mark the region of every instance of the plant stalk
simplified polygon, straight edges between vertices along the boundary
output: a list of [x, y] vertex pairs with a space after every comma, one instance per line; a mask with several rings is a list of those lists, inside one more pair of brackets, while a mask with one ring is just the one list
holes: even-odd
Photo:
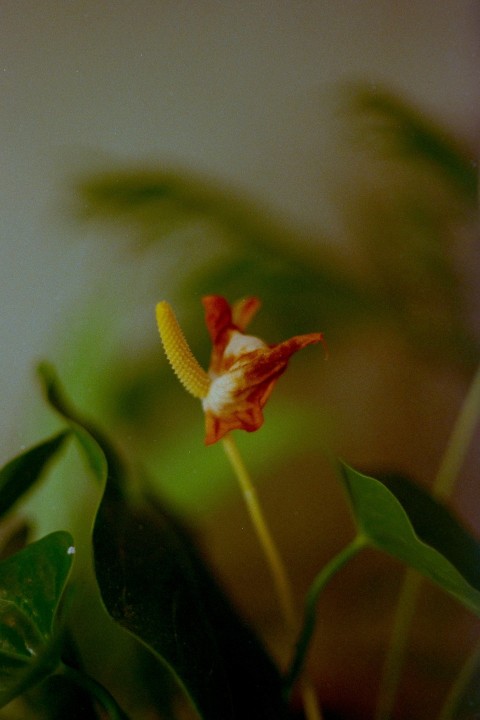
[[405, 660], [413, 617], [415, 612], [418, 595], [421, 584], [421, 576], [414, 570], [407, 567], [396, 610], [390, 646], [384, 665], [382, 681], [378, 696], [375, 720], [389, 720], [393, 711], [396, 698], [397, 689]]
[[[281, 557], [272, 536], [260, 505], [256, 491], [236, 445], [230, 433], [223, 438], [223, 446], [239, 484], [255, 531], [270, 571], [287, 631], [292, 636], [297, 631], [298, 620], [295, 608], [292, 589]], [[315, 692], [309, 680], [304, 679], [301, 685], [301, 692], [306, 720], [323, 720]]]
[[480, 365], [476, 372], [453, 429], [432, 489], [433, 495], [438, 498], [447, 499], [451, 496], [457, 478], [460, 471], [480, 416]]

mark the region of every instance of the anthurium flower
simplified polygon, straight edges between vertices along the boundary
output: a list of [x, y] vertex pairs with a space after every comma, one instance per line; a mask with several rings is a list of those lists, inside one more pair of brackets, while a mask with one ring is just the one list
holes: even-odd
[[206, 423], [206, 445], [213, 444], [233, 429], [243, 429], [249, 432], [256, 430], [263, 424], [263, 408], [271, 393], [276, 382], [285, 370], [291, 355], [308, 345], [324, 341], [321, 332], [297, 336], [275, 345], [269, 345], [257, 337], [245, 334], [244, 330], [260, 306], [260, 301], [252, 296], [236, 303], [231, 307], [223, 297], [212, 295], [203, 298], [206, 323], [213, 345], [208, 373], [203, 370], [193, 356], [169, 304], [165, 302], [158, 303], [156, 310], [158, 327], [167, 357], [176, 374], [189, 392], [202, 400]]

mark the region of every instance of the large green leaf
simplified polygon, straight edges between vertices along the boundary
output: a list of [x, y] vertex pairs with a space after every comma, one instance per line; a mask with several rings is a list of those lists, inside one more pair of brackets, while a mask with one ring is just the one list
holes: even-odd
[[105, 607], [114, 620], [144, 644], [173, 674], [201, 715], [207, 720], [232, 720], [249, 716], [252, 720], [279, 720], [286, 715], [279, 674], [253, 634], [241, 621], [211, 576], [190, 537], [175, 517], [154, 497], [131, 500], [130, 476], [112, 445], [90, 422], [84, 422], [66, 400], [52, 369], [44, 365], [40, 371], [50, 403], [77, 431], [81, 427], [82, 446], [105, 488], [95, 522], [93, 538], [96, 577]]
[[[473, 612], [480, 617], [480, 579], [476, 566], [480, 557], [480, 545], [471, 539], [468, 545], [469, 558], [467, 558], [468, 578], [465, 569], [465, 558], [455, 553], [454, 547], [465, 548], [465, 531], [453, 518], [449, 519], [448, 527], [453, 549], [450, 560], [446, 558], [444, 541], [429, 530], [428, 525], [438, 527], [438, 519], [444, 520], [445, 507], [440, 510], [433, 497], [424, 508], [424, 518], [417, 517], [415, 528], [409, 515], [412, 505], [411, 500], [407, 494], [397, 496], [380, 481], [359, 472], [345, 464], [341, 464], [342, 475], [353, 509], [360, 534], [365, 537], [370, 545], [379, 549], [400, 560], [440, 586]], [[429, 539], [430, 544], [421, 539], [421, 533]]]
[[59, 652], [54, 631], [55, 620], [60, 601], [71, 569], [74, 553], [73, 539], [69, 533], [61, 531], [51, 534], [25, 548], [0, 564], [0, 707], [51, 673], [59, 662]]
[[0, 517], [10, 510], [15, 503], [40, 479], [48, 463], [61, 448], [69, 433], [64, 431], [26, 451], [16, 457], [6, 464], [0, 471]]

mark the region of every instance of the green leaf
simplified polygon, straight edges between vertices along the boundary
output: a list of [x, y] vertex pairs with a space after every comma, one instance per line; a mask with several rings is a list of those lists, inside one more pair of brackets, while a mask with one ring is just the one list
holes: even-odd
[[480, 616], [480, 543], [468, 533], [445, 506], [436, 500], [426, 491], [403, 477], [391, 474], [375, 479], [359, 472], [344, 463], [340, 463], [341, 476], [351, 502], [358, 531], [354, 539], [339, 553], [331, 559], [315, 578], [306, 597], [304, 621], [295, 652], [286, 677], [286, 693], [290, 693], [302, 670], [315, 627], [317, 602], [324, 589], [339, 570], [356, 555], [368, 546], [377, 548], [403, 562], [437, 584], [478, 616]]
[[208, 221], [231, 237], [241, 240], [243, 245], [258, 249], [267, 248], [274, 252], [282, 241], [287, 240], [283, 249], [290, 255], [295, 254], [290, 242], [296, 235], [291, 231], [287, 231], [281, 223], [272, 222], [268, 212], [262, 211], [254, 203], [231, 192], [223, 185], [184, 170], [157, 169], [122, 169], [102, 172], [79, 183], [79, 192], [82, 199], [82, 212], [95, 216], [116, 220], [120, 218], [135, 222], [148, 237], [154, 229], [157, 239], [162, 237], [176, 225], [186, 225], [199, 220]]
[[74, 551], [73, 539], [69, 533], [61, 531], [51, 534], [32, 544], [0, 564], [0, 707], [50, 674], [59, 662], [59, 652], [54, 631], [55, 620], [59, 604], [72, 566]]
[[0, 517], [4, 516], [21, 497], [40, 479], [47, 465], [62, 447], [70, 432], [64, 431], [41, 443], [19, 455], [6, 464], [0, 471]]
[[286, 707], [283, 701], [279, 674], [254, 635], [238, 617], [206, 568], [189, 535], [174, 516], [153, 497], [140, 498], [134, 502], [129, 499], [128, 483], [132, 480], [110, 441], [92, 423], [82, 420], [66, 399], [51, 367], [42, 365], [41, 373], [50, 403], [73, 427], [83, 429], [83, 446], [91, 466], [104, 484], [104, 493], [96, 516], [93, 538], [96, 577], [105, 607], [114, 620], [142, 643], [170, 671], [200, 714], [209, 720], [228, 720], [245, 716], [255, 720], [280, 720], [286, 716]]
[[424, 113], [413, 108], [408, 103], [387, 90], [363, 88], [357, 89], [352, 92], [352, 107], [358, 112], [379, 120], [381, 124], [379, 129], [389, 141], [390, 147], [405, 157], [409, 157], [415, 162], [422, 161], [427, 163], [453, 185], [458, 192], [470, 200], [477, 199], [478, 177], [478, 169], [475, 155], [447, 130], [426, 117]]
[[298, 331], [298, 307], [303, 307], [306, 320], [320, 314], [319, 320], [335, 318], [347, 319], [362, 314], [381, 311], [385, 305], [342, 268], [342, 264], [320, 237], [301, 236], [298, 228], [288, 227], [283, 220], [272, 220], [271, 212], [231, 192], [219, 183], [192, 175], [181, 169], [176, 171], [160, 169], [156, 171], [121, 169], [115, 172], [103, 172], [80, 183], [79, 191], [90, 214], [112, 221], [133, 222], [138, 227], [140, 239], [147, 237], [149, 242], [160, 242], [170, 233], [172, 216], [177, 225], [188, 226], [201, 220], [209, 225], [210, 233], [215, 237], [220, 236], [221, 252], [216, 258], [206, 255], [204, 264], [197, 265], [185, 286], [187, 296], [210, 293], [214, 287], [217, 293], [241, 297], [248, 293], [257, 294], [262, 287], [262, 302], [275, 308], [277, 319], [288, 333]]
[[[477, 573], [474, 586], [470, 581], [474, 576], [471, 571], [469, 580], [462, 572], [462, 565], [458, 562], [454, 564], [456, 555], [452, 555], [452, 563], [442, 552], [444, 545], [431, 533], [427, 536], [432, 544], [427, 544], [419, 536], [428, 526], [429, 522], [433, 525], [440, 515], [433, 497], [425, 511], [425, 517], [419, 522], [417, 517], [417, 532], [408, 514], [410, 503], [407, 495], [399, 499], [380, 481], [358, 472], [345, 464], [341, 464], [342, 477], [350, 499], [360, 534], [368, 540], [368, 544], [385, 552], [410, 566], [435, 583], [480, 617], [480, 581]], [[449, 524], [451, 537], [457, 535], [461, 547], [465, 536], [465, 531], [451, 519]], [[479, 545], [474, 550], [478, 559]]]
[[226, 720], [237, 717], [280, 719], [286, 713], [281, 701], [279, 677], [254, 636], [238, 618], [210, 576], [187, 533], [181, 529], [179, 523], [151, 498], [148, 507], [130, 508], [107, 489], [95, 524], [94, 541], [97, 577], [106, 607], [116, 621], [150, 646], [171, 666], [202, 716], [211, 720]]
[[395, 496], [407, 513], [415, 532], [422, 541], [439, 551], [468, 581], [474, 587], [480, 589], [480, 542], [469, 533], [446, 505], [438, 499], [433, 498], [429, 491], [403, 476], [391, 473], [376, 475], [376, 479], [382, 482]]

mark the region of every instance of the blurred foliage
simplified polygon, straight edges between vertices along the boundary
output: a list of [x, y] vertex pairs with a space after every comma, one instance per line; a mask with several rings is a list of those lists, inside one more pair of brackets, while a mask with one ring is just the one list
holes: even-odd
[[[310, 237], [273, 219], [272, 212], [242, 198], [218, 183], [178, 170], [121, 169], [99, 173], [82, 181], [79, 186], [82, 211], [86, 218], [98, 218], [133, 228], [135, 249], [157, 243], [160, 258], [182, 239], [172, 231], [191, 226], [200, 227], [199, 238], [216, 237], [223, 252], [210, 254], [202, 267], [186, 267], [176, 280], [188, 306], [197, 296], [213, 292], [231, 297], [260, 294], [267, 314], [274, 314], [276, 327], [283, 336], [311, 330], [312, 325], [327, 329], [330, 337], [338, 335], [344, 327], [365, 320], [395, 323], [419, 351], [435, 358], [441, 350], [450, 360], [471, 368], [478, 356], [478, 343], [465, 321], [465, 300], [453, 254], [458, 226], [470, 219], [476, 203], [477, 177], [475, 156], [445, 129], [388, 92], [361, 87], [349, 92], [346, 119], [350, 127], [362, 128], [362, 142], [391, 161], [387, 168], [376, 167], [377, 177], [374, 196], [365, 197], [365, 186], [359, 185], [357, 198], [362, 206], [353, 212], [353, 237], [335, 238]], [[354, 259], [360, 245], [364, 259], [358, 268]], [[353, 253], [346, 259], [344, 246], [351, 241]], [[409, 166], [408, 172], [399, 173], [398, 160]], [[353, 210], [343, 206], [347, 216]]]
[[[223, 294], [231, 300], [250, 294], [260, 296], [264, 307], [256, 325], [256, 334], [274, 341], [300, 333], [323, 330], [332, 349], [353, 327], [372, 326], [390, 328], [406, 341], [414, 354], [436, 365], [452, 366], [461, 375], [468, 379], [480, 356], [479, 342], [469, 320], [470, 302], [458, 262], [466, 227], [473, 228], [477, 182], [475, 154], [447, 130], [405, 101], [385, 90], [359, 85], [343, 94], [341, 120], [353, 154], [361, 157], [360, 171], [356, 162], [336, 199], [343, 225], [337, 238], [310, 235], [275, 218], [274, 212], [240, 196], [225, 185], [179, 169], [120, 168], [97, 173], [78, 182], [80, 215], [85, 219], [107, 222], [116, 228], [117, 243], [127, 232], [134, 265], [147, 253], [153, 279], [172, 252], [185, 253], [170, 283], [186, 334], [197, 357], [207, 359], [210, 349], [206, 331], [200, 331], [199, 296], [210, 293]], [[100, 378], [108, 418], [147, 456], [155, 446], [155, 433], [174, 426], [177, 415], [181, 414], [184, 437], [194, 432], [199, 415], [171, 389], [172, 378], [160, 355], [156, 336], [152, 332], [153, 346], [111, 357]], [[282, 441], [272, 441], [271, 456], [281, 455]], [[92, 342], [102, 342], [100, 336], [84, 342], [87, 357]], [[158, 300], [164, 296], [163, 283], [159, 283]], [[66, 377], [75, 388], [75, 374]], [[64, 365], [79, 365], [74, 358]], [[76, 347], [76, 358], [85, 355]]]
[[371, 139], [371, 146], [417, 165], [422, 163], [449, 183], [455, 195], [473, 203], [477, 201], [478, 183], [478, 163], [471, 149], [444, 128], [426, 117], [424, 113], [408, 105], [402, 100], [387, 90], [353, 88], [350, 98], [350, 106], [359, 117], [364, 119], [369, 125], [367, 132]]

